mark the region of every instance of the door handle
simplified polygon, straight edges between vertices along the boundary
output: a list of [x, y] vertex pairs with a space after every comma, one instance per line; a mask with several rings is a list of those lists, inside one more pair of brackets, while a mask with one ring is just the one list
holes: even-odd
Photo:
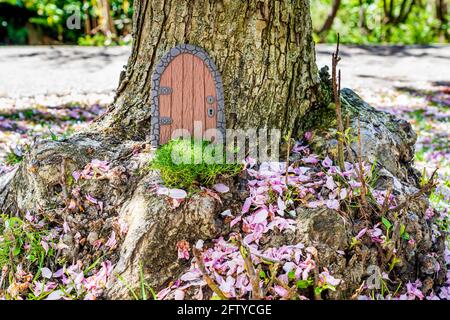
[[207, 110], [207, 113], [208, 117], [212, 118], [214, 116], [215, 112], [214, 108], [213, 107], [209, 107]]

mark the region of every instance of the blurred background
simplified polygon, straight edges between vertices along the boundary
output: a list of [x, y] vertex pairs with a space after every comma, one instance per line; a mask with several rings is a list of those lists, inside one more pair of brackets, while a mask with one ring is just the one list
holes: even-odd
[[66, 0], [0, 0], [0, 44], [33, 45], [64, 44], [72, 44], [98, 46], [109, 45], [120, 45], [130, 43], [131, 37], [132, 0], [86, 0], [82, 1]]
[[316, 32], [316, 41], [336, 43], [336, 32], [340, 33], [342, 42], [348, 44], [415, 44], [448, 43], [449, 39], [449, 21], [448, 0], [311, 0], [312, 16], [313, 22]]
[[[31, 45], [66, 44], [74, 44], [92, 46], [104, 46], [130, 44], [131, 38], [132, 0], [0, 0], [0, 44]], [[345, 44], [415, 44], [448, 43], [450, 38], [449, 25], [449, 9], [448, 0], [311, 0], [312, 15], [316, 42], [335, 43], [337, 31], [341, 34], [341, 42]]]

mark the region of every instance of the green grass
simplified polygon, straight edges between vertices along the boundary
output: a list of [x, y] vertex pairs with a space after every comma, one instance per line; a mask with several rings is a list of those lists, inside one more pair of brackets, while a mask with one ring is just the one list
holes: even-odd
[[[44, 262], [45, 258], [54, 255], [54, 251], [51, 245], [47, 253], [45, 251], [41, 244], [41, 240], [49, 233], [45, 230], [39, 230], [26, 223], [18, 217], [9, 217], [6, 215], [1, 215], [0, 224], [0, 266], [9, 265], [11, 269], [15, 269], [17, 265], [21, 264], [25, 270], [29, 270], [36, 266], [40, 270]], [[39, 274], [39, 270], [35, 277], [36, 279]]]
[[206, 141], [198, 141], [182, 139], [173, 140], [162, 146], [157, 150], [155, 156], [150, 165], [150, 169], [155, 170], [159, 170], [165, 185], [169, 187], [186, 189], [191, 190], [199, 186], [210, 186], [215, 183], [218, 177], [231, 177], [240, 173], [243, 168], [243, 164], [233, 163], [225, 163], [226, 152], [222, 152], [224, 146], [217, 144], [212, 144]]
[[23, 159], [23, 155], [20, 155], [16, 154], [12, 149], [11, 151], [7, 153], [5, 161], [6, 163], [7, 164], [12, 166], [17, 164], [21, 162]]

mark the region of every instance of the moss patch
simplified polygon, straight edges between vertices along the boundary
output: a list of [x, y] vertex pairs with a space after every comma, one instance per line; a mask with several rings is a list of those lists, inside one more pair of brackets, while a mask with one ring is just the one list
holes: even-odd
[[191, 190], [201, 185], [206, 186], [210, 186], [214, 184], [219, 177], [230, 177], [239, 174], [243, 168], [243, 164], [233, 163], [226, 163], [226, 154], [223, 150], [223, 145], [213, 144], [206, 141], [199, 141], [193, 140], [179, 139], [173, 140], [162, 146], [157, 150], [155, 156], [150, 165], [150, 169], [159, 170], [165, 185], [169, 187], [180, 188]]

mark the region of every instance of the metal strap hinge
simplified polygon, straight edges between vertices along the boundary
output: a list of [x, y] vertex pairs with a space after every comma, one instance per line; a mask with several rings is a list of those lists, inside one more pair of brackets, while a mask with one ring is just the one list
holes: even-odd
[[168, 117], [160, 117], [160, 124], [163, 125], [170, 125], [172, 122], [172, 118]]
[[160, 87], [159, 92], [160, 95], [170, 95], [173, 91], [174, 90], [170, 87]]

